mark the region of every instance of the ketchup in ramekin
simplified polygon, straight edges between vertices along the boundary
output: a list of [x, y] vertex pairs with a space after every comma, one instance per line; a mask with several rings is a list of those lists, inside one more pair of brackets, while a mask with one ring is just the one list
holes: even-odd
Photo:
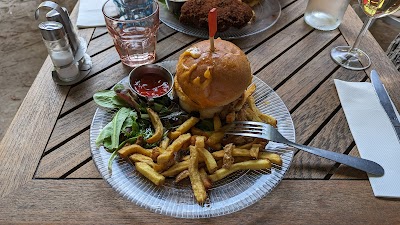
[[130, 87], [134, 92], [140, 96], [148, 98], [158, 98], [168, 94], [172, 90], [173, 82], [173, 76], [168, 70], [161, 66], [153, 64], [146, 64], [148, 65], [143, 65], [136, 68], [130, 72], [129, 77], [129, 83]]

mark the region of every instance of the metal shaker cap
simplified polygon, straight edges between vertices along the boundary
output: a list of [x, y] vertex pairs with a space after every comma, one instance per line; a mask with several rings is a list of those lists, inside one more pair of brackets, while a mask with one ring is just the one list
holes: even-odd
[[40, 28], [43, 39], [47, 40], [48, 41], [55, 41], [61, 39], [65, 37], [65, 32], [62, 24], [58, 22], [52, 21], [46, 21], [39, 24], [39, 28]]

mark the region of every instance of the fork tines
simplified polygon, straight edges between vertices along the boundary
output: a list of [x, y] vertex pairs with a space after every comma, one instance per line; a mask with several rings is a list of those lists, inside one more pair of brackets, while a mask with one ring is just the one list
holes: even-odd
[[263, 123], [259, 122], [249, 121], [236, 121], [231, 124], [226, 131], [226, 134], [242, 136], [247, 136], [252, 137], [261, 138], [265, 139], [266, 137], [265, 136], [268, 124]]

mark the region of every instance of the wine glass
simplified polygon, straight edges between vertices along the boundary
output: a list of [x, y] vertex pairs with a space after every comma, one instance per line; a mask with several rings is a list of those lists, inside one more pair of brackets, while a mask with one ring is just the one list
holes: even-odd
[[348, 69], [355, 70], [362, 70], [368, 68], [371, 64], [369, 56], [362, 50], [358, 49], [361, 39], [361, 37], [365, 34], [374, 18], [375, 19], [386, 16], [395, 12], [400, 8], [400, 0], [359, 0], [359, 3], [363, 11], [368, 17], [364, 23], [360, 33], [358, 35], [355, 42], [352, 46], [340, 46], [336, 47], [331, 50], [331, 56], [334, 61], [338, 64]]

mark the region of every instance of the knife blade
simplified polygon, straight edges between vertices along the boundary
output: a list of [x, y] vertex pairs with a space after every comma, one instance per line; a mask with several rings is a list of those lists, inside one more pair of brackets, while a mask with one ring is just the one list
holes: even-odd
[[398, 138], [400, 141], [400, 122], [398, 118], [396, 113], [397, 111], [392, 104], [389, 96], [384, 86], [379, 77], [378, 73], [374, 70], [372, 70], [370, 76], [371, 82], [373, 86], [374, 87], [380, 102], [382, 106], [389, 118], [396, 132]]

